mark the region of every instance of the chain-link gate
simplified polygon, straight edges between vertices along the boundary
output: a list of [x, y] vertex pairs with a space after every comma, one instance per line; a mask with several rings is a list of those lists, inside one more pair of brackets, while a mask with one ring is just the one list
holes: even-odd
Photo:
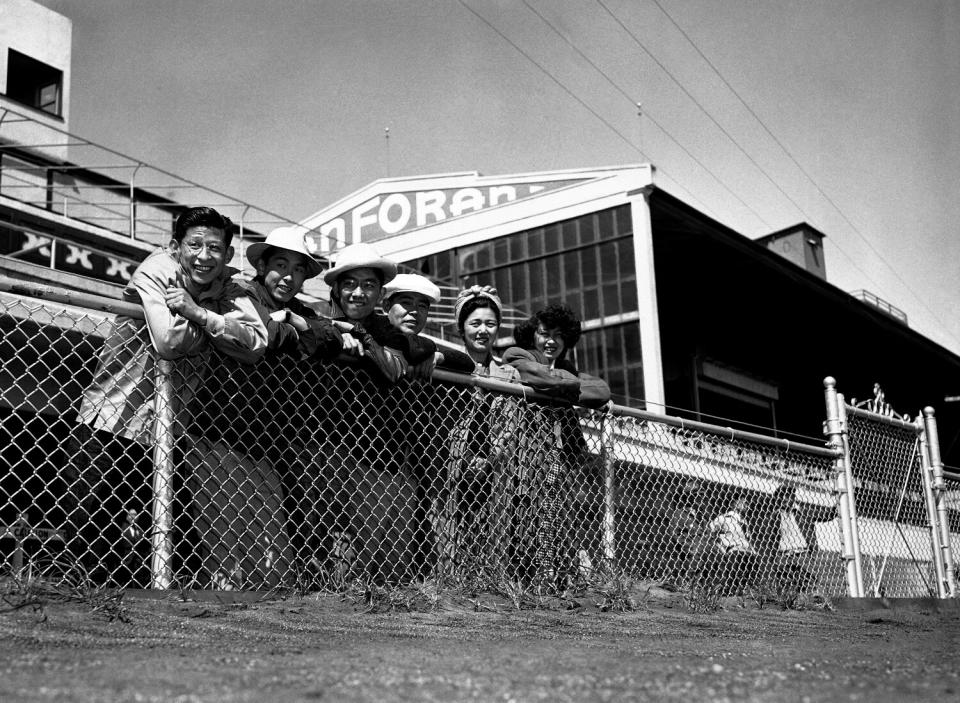
[[950, 515], [945, 502], [943, 473], [932, 407], [912, 422], [907, 416], [897, 416], [884, 400], [882, 391], [876, 385], [874, 398], [860, 403], [847, 404], [828, 378], [828, 430], [843, 448], [843, 456], [838, 465], [838, 492], [846, 543], [848, 582], [851, 595], [881, 597], [954, 596], [955, 590], [951, 552]]
[[[0, 394], [0, 546], [9, 568], [78, 572], [95, 583], [137, 588], [340, 589], [357, 579], [391, 584], [431, 578], [444, 584], [503, 591], [515, 583], [564, 590], [587, 584], [598, 574], [619, 573], [724, 595], [759, 589], [781, 594], [806, 592], [834, 596], [848, 593], [850, 550], [837, 488], [843, 452], [836, 446], [805, 445], [616, 406], [604, 413], [552, 403], [517, 384], [438, 371], [432, 384], [387, 383], [365, 366], [271, 356], [251, 367], [209, 351], [190, 358], [160, 361], [153, 352], [136, 307], [103, 302], [121, 316], [0, 292]], [[864, 500], [861, 520], [897, 518], [907, 540], [918, 519], [907, 482], [903, 501]], [[868, 574], [890, 585], [904, 572], [894, 540], [890, 558]], [[871, 558], [885, 554], [886, 532], [869, 542]], [[116, 404], [116, 388], [139, 394], [134, 404]], [[878, 480], [901, 487], [902, 473]], [[108, 356], [115, 363], [109, 379], [101, 362]], [[856, 468], [858, 478], [878, 469]]]

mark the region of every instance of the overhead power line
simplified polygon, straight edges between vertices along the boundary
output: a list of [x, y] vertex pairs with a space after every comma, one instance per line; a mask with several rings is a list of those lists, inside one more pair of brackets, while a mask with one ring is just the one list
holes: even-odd
[[[662, 5], [658, 0], [651, 0], [660, 11], [681, 34], [727, 88], [803, 175], [813, 186], [823, 199], [835, 210], [851, 229], [886, 266], [909, 292], [953, 340], [960, 343], [960, 339], [946, 329], [946, 325], [933, 310], [929, 308], [923, 298], [902, 278], [897, 270], [859, 229], [836, 202], [826, 193], [786, 146], [772, 131], [762, 119], [723, 75], [717, 67], [683, 28]], [[844, 254], [853, 266], [869, 280], [874, 280], [838, 243], [834, 242], [835, 246]], [[679, 86], [680, 84], [644, 46], [634, 37], [636, 41]], [[624, 26], [601, 0], [596, 0], [618, 23]], [[787, 196], [807, 220], [813, 219], [792, 199]], [[623, 27], [633, 38], [633, 33]]]
[[543, 22], [611, 85], [616, 90], [635, 106], [640, 114], [645, 116], [679, 147], [696, 163], [708, 173], [726, 190], [767, 227], [772, 227], [761, 215], [727, 186], [716, 174], [691, 152], [659, 122], [647, 112], [642, 112], [640, 103], [635, 102], [633, 97], [617, 83], [600, 67], [583, 52], [561, 31], [526, 0], [522, 3]]
[[[481, 21], [548, 77], [553, 82], [641, 155], [645, 160], [651, 160], [637, 145], [548, 70], [544, 65], [539, 62], [486, 18], [471, 7], [463, 0], [459, 0], [461, 5]], [[766, 227], [770, 226], [760, 215], [726, 185], [716, 174], [685, 147], [661, 124], [644, 112], [645, 116], [707, 173], [724, 189], [755, 215]], [[663, 167], [658, 166], [658, 171], [675, 183], [682, 190], [707, 214], [717, 219], [718, 215], [687, 188], [683, 186], [682, 182]], [[633, 106], [637, 104], [628, 96]]]

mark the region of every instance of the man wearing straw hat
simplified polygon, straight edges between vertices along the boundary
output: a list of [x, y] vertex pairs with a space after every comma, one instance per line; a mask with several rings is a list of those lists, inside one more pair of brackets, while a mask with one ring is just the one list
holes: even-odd
[[341, 352], [343, 343], [341, 335], [329, 320], [319, 318], [315, 312], [296, 298], [306, 280], [321, 274], [322, 267], [305, 246], [305, 231], [301, 227], [291, 226], [274, 229], [263, 242], [254, 243], [247, 248], [246, 255], [257, 274], [252, 283], [246, 286], [259, 311], [265, 317], [268, 333], [268, 352], [298, 354], [311, 357], [318, 356], [323, 359], [333, 359]]
[[352, 573], [357, 576], [361, 571], [378, 580], [395, 580], [410, 573], [417, 484], [405, 465], [402, 447], [396, 434], [397, 416], [411, 412], [408, 403], [398, 403], [398, 397], [409, 398], [404, 389], [392, 387], [413, 366], [434, 358], [437, 346], [427, 338], [407, 333], [392, 325], [388, 316], [375, 311], [385, 287], [397, 276], [397, 264], [381, 256], [370, 243], [356, 243], [337, 252], [336, 264], [323, 275], [331, 290], [331, 302], [344, 313], [337, 320], [344, 325], [343, 350], [360, 361], [358, 368], [344, 368], [337, 384], [338, 393], [324, 410], [326, 418], [333, 419], [336, 437], [331, 437], [324, 452], [326, 488], [324, 499], [328, 535], [348, 531], [355, 535], [356, 559]]
[[381, 300], [385, 286], [397, 276], [397, 265], [379, 254], [371, 244], [361, 242], [346, 247], [338, 252], [335, 266], [324, 272], [324, 280], [331, 289], [331, 303], [343, 312], [338, 320], [350, 329], [343, 334], [343, 351], [349, 355], [372, 361], [386, 380], [393, 383], [406, 374], [410, 364], [415, 365], [433, 357], [437, 346], [430, 340], [415, 334], [407, 334], [393, 326], [387, 316], [375, 311]]
[[330, 321], [321, 319], [296, 298], [306, 279], [319, 275], [323, 269], [306, 248], [303, 228], [282, 226], [246, 249], [246, 255], [257, 274], [253, 281], [236, 280], [248, 293], [268, 331], [267, 356], [254, 368], [243, 368], [224, 360], [214, 371], [214, 378], [199, 401], [196, 445], [185, 457], [192, 471], [188, 482], [192, 493], [195, 527], [205, 547], [205, 570], [211, 575], [214, 587], [229, 588], [244, 585], [274, 585], [286, 575], [292, 559], [290, 541], [303, 562], [313, 557], [306, 544], [316, 530], [314, 481], [319, 477], [319, 468], [311, 468], [319, 447], [307, 452], [307, 440], [302, 434], [305, 406], [313, 401], [308, 396], [310, 366], [293, 367], [302, 358], [329, 360], [341, 353], [341, 337]]

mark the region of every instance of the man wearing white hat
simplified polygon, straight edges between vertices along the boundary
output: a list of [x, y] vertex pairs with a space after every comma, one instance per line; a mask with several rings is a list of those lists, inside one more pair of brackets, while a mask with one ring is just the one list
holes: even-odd
[[342, 350], [343, 342], [340, 334], [329, 321], [319, 318], [314, 311], [295, 298], [306, 280], [322, 273], [322, 266], [310, 253], [305, 244], [305, 230], [299, 226], [274, 228], [263, 242], [254, 243], [247, 248], [246, 257], [257, 273], [252, 284], [247, 286], [264, 319], [268, 332], [268, 351], [296, 353], [297, 348], [305, 356], [319, 356], [325, 359], [335, 358]]
[[[439, 303], [441, 295], [439, 287], [427, 278], [418, 274], [399, 273], [383, 287], [383, 300], [381, 305], [392, 325], [406, 335], [419, 335], [425, 328], [432, 306]], [[428, 380], [437, 364], [453, 370], [469, 373], [475, 368], [473, 362], [465, 353], [452, 349], [437, 351], [433, 357], [410, 369], [408, 375], [415, 379]]]
[[351, 568], [379, 578], [396, 579], [408, 574], [415, 549], [417, 492], [416, 482], [405, 468], [402, 438], [397, 431], [410, 411], [405, 388], [392, 386], [410, 367], [435, 358], [436, 346], [430, 339], [393, 327], [387, 315], [375, 311], [384, 290], [397, 276], [396, 264], [381, 256], [370, 243], [356, 243], [336, 252], [336, 265], [324, 274], [324, 280], [331, 288], [331, 302], [342, 310], [344, 351], [366, 361], [367, 370], [377, 373], [345, 373], [335, 395], [330, 393], [325, 415], [334, 419], [340, 434], [325, 455], [323, 504], [327, 506], [326, 531], [331, 535], [348, 531], [354, 535], [355, 560]]
[[406, 334], [419, 334], [425, 327], [431, 307], [439, 302], [441, 295], [439, 287], [423, 275], [400, 273], [383, 287], [383, 300], [382, 307], [392, 324]]
[[388, 317], [375, 312], [385, 287], [397, 277], [397, 267], [395, 263], [381, 256], [371, 244], [361, 242], [346, 247], [338, 252], [335, 266], [324, 273], [324, 280], [331, 288], [331, 302], [344, 313], [337, 321], [352, 325], [352, 330], [343, 334], [343, 352], [359, 357], [369, 357], [388, 381], [395, 382], [406, 373], [407, 368], [434, 357], [436, 346], [432, 341], [414, 334], [407, 334], [392, 325]]

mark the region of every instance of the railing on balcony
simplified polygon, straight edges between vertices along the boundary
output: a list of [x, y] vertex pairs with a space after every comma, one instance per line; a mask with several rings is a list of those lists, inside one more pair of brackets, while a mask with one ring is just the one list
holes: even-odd
[[864, 289], [850, 291], [851, 296], [866, 303], [879, 310], [901, 323], [907, 326], [908, 320], [906, 313], [885, 300]]
[[36, 120], [27, 113], [0, 105], [0, 197], [34, 208], [149, 244], [162, 244], [166, 242], [177, 214], [187, 207], [205, 205], [215, 208], [238, 223], [242, 238], [260, 238], [273, 227], [294, 223], [291, 219], [212, 189], [107, 147]]
[[[242, 250], [250, 242], [262, 239], [272, 228], [296, 223], [290, 219], [196, 183], [109, 148], [44, 123], [23, 112], [0, 105], [0, 203], [12, 201], [31, 210], [62, 218], [65, 222], [87, 226], [153, 245], [164, 245], [168, 241], [175, 217], [186, 207], [203, 205], [215, 208], [239, 224], [240, 234], [233, 266], [252, 274]], [[19, 237], [26, 240], [2, 254], [57, 268], [56, 250], [66, 251], [67, 242], [46, 233], [34, 232]], [[439, 281], [443, 298], [432, 312], [431, 334], [446, 341], [459, 340], [452, 312], [458, 289], [451, 281]], [[315, 301], [329, 300], [329, 290], [316, 278], [305, 285], [305, 293]], [[113, 255], [107, 267], [117, 273], [132, 271], [129, 258]], [[522, 310], [504, 309], [504, 328], [509, 328], [528, 316]], [[126, 279], [107, 276], [106, 280], [123, 283]], [[78, 273], [96, 277], [92, 269]], [[93, 247], [90, 252], [107, 255]]]

